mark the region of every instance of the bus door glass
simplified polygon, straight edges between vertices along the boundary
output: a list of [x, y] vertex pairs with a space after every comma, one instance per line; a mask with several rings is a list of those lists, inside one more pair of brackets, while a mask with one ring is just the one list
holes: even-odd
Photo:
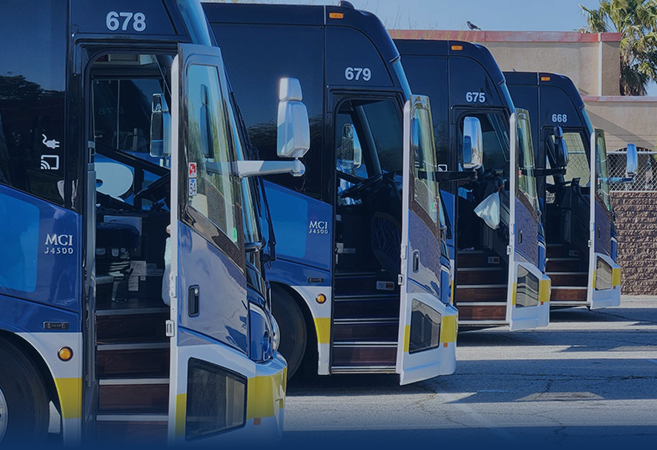
[[440, 189], [436, 178], [439, 168], [437, 164], [429, 99], [424, 96], [414, 96], [406, 104], [404, 110], [404, 153], [402, 231], [401, 297], [399, 339], [400, 347], [397, 356], [397, 369], [400, 374], [401, 384], [411, 383], [453, 371], [455, 363], [456, 310], [449, 302], [449, 298], [441, 300], [439, 291], [441, 268], [441, 219]]
[[620, 305], [620, 268], [611, 257], [611, 225], [613, 213], [610, 196], [605, 135], [603, 130], [596, 129], [592, 134], [591, 143], [591, 150], [595, 153], [591, 155], [591, 191], [590, 214], [591, 218], [590, 227], [590, 240], [593, 244], [590, 249], [589, 274], [589, 300], [591, 309]]
[[510, 245], [507, 319], [511, 330], [547, 326], [549, 319], [549, 279], [538, 268], [538, 219], [539, 210], [536, 187], [533, 143], [528, 111], [518, 108], [511, 118], [511, 161], [510, 192], [514, 193], [510, 206], [510, 216], [509, 239]]
[[227, 117], [227, 82], [219, 48], [179, 44], [179, 51], [173, 63], [172, 77], [171, 198], [171, 275], [169, 281], [171, 320], [169, 334], [173, 334], [171, 345], [171, 374], [169, 408], [169, 440], [177, 442], [210, 437], [245, 426], [247, 415], [246, 400], [247, 380], [255, 375], [255, 364], [248, 359], [249, 347], [245, 271], [240, 185], [231, 167], [235, 157]]

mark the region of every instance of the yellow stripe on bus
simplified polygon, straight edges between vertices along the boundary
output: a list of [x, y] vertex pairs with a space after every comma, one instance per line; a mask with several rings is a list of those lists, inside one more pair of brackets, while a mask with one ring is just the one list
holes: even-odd
[[440, 342], [445, 343], [456, 342], [457, 332], [457, 316], [444, 316], [442, 319], [440, 335]]
[[249, 378], [247, 392], [248, 397], [247, 402], [247, 419], [272, 417], [276, 415], [276, 404], [281, 409], [284, 405], [285, 392], [287, 377], [287, 371], [283, 370], [271, 376], [260, 376]]
[[176, 398], [175, 426], [174, 432], [176, 437], [185, 436], [186, 420], [187, 392], [182, 394], [178, 394]]
[[517, 297], [517, 282], [514, 282], [512, 286], [512, 306], [514, 306], [516, 305]]
[[60, 401], [61, 409], [61, 415], [63, 419], [76, 419], [81, 418], [82, 398], [82, 378], [56, 378], [55, 382]]
[[621, 284], [621, 268], [614, 268], [612, 272], [612, 286], [620, 286]]
[[314, 321], [316, 329], [317, 337], [319, 344], [326, 344], [330, 343], [330, 339], [331, 319], [329, 318], [315, 318]]
[[551, 281], [548, 277], [548, 279], [541, 279], [539, 282], [539, 294], [538, 299], [540, 303], [546, 303], [550, 301], [551, 285]]

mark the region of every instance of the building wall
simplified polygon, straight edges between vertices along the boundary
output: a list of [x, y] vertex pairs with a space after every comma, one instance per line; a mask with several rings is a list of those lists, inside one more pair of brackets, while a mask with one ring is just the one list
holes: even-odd
[[607, 149], [611, 151], [625, 148], [628, 143], [634, 143], [637, 147], [646, 149], [653, 150], [657, 144], [657, 97], [609, 97], [583, 96], [587, 111], [594, 127], [604, 129], [607, 140]]
[[618, 262], [622, 269], [622, 295], [654, 295], [657, 291], [657, 266], [656, 262], [657, 248], [657, 192], [612, 192], [612, 200], [616, 216], [616, 224], [618, 239]]

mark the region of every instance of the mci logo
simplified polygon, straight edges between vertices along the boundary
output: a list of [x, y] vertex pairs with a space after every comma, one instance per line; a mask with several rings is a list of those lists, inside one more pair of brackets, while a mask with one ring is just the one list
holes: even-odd
[[311, 234], [328, 234], [328, 222], [326, 221], [310, 221], [309, 225], [309, 229], [308, 233]]
[[44, 254], [61, 255], [72, 254], [74, 253], [73, 242], [73, 235], [68, 235], [48, 234], [46, 237]]

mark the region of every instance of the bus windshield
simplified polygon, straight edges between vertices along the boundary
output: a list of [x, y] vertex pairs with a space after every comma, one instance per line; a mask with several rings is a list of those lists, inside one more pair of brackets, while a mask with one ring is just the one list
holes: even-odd
[[430, 111], [428, 105], [425, 107], [416, 107], [413, 120], [412, 132], [414, 135], [412, 141], [415, 158], [414, 171], [414, 199], [428, 215], [432, 222], [438, 226], [440, 223], [440, 203], [439, 186], [435, 175], [438, 171], [438, 165], [436, 161], [436, 151], [433, 136], [433, 128]]

